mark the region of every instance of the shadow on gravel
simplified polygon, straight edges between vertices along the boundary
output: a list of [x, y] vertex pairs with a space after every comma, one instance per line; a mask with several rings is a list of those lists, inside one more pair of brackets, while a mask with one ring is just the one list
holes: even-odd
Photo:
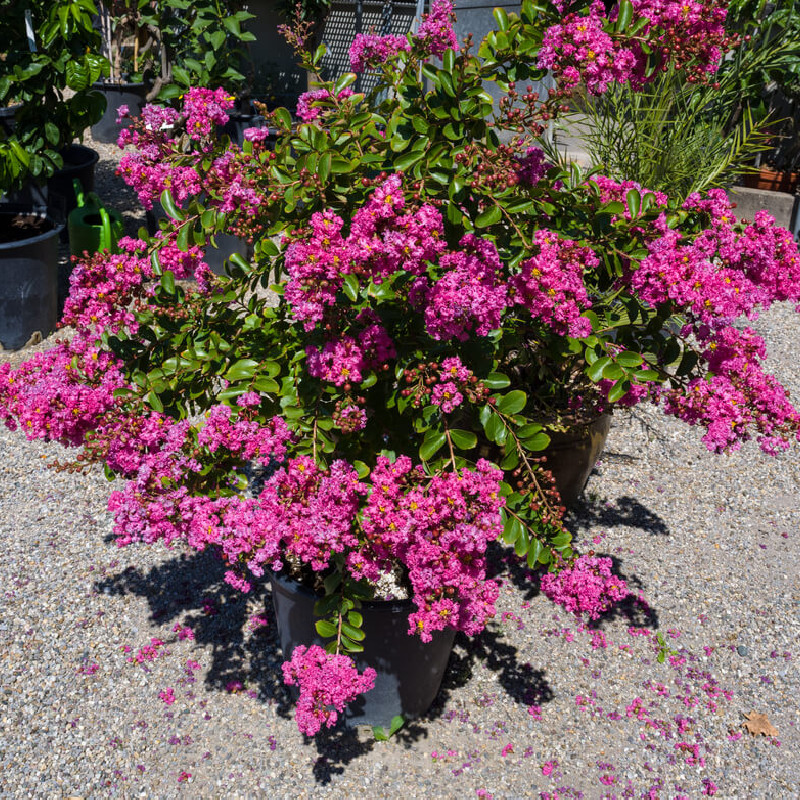
[[[281, 654], [272, 605], [265, 585], [254, 585], [253, 595], [268, 599], [260, 611], [268, 623], [248, 634], [249, 616], [247, 597], [224, 582], [225, 564], [210, 551], [188, 555], [182, 554], [146, 571], [131, 567], [96, 582], [95, 589], [102, 594], [121, 596], [129, 594], [145, 598], [148, 603], [152, 622], [161, 627], [160, 637], [168, 643], [177, 640], [176, 623], [192, 629], [197, 644], [211, 647], [211, 662], [206, 672], [205, 683], [208, 689], [225, 692], [238, 685], [257, 693], [258, 699], [274, 706], [278, 715], [286, 719], [293, 719], [293, 698], [281, 679]], [[535, 670], [519, 659], [517, 648], [507, 641], [502, 631], [489, 628], [473, 639], [458, 633], [437, 699], [423, 720], [409, 722], [392, 738], [398, 745], [407, 747], [428, 737], [427, 723], [442, 716], [452, 694], [467, 684], [476, 668], [484, 666], [497, 673], [504, 691], [518, 703], [528, 705], [545, 703], [554, 697], [543, 671]], [[319, 756], [312, 770], [316, 783], [327, 784], [334, 775], [341, 774], [349, 763], [371, 751], [376, 741], [340, 725], [307, 742], [317, 748]], [[477, 705], [494, 703], [494, 698], [475, 698]]]
[[664, 520], [634, 498], [629, 496], [618, 497], [613, 503], [606, 503], [596, 500], [582, 498], [568, 511], [566, 523], [568, 529], [576, 533], [598, 527], [614, 528], [619, 527], [637, 528], [652, 535], [669, 536], [670, 532]]

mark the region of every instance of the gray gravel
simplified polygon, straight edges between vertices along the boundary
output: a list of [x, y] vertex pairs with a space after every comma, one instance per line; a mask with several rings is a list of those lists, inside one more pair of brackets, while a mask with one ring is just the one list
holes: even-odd
[[[727, 458], [710, 455], [700, 443], [700, 433], [647, 407], [615, 418], [607, 449], [571, 522], [585, 548], [609, 555], [642, 598], [598, 625], [606, 641], [548, 603], [521, 569], [508, 567], [495, 621], [478, 640], [457, 644], [442, 690], [428, 718], [411, 723], [390, 742], [375, 742], [368, 731], [334, 734], [317, 743], [305, 741], [295, 728], [286, 694], [274, 677], [281, 658], [272, 626], [259, 626], [265, 595], [241, 596], [224, 586], [220, 565], [210, 557], [159, 548], [116, 548], [105, 503], [110, 487], [100, 471], [78, 474], [54, 471], [47, 464], [66, 455], [58, 446], [28, 442], [18, 433], [0, 432], [0, 797], [399, 797], [541, 797], [643, 797], [703, 797], [704, 779], [718, 786], [716, 797], [787, 798], [800, 796], [800, 645], [800, 506], [798, 449], [773, 460], [751, 446]], [[756, 326], [767, 337], [773, 370], [800, 396], [795, 313], [786, 305], [763, 316]], [[110, 203], [126, 210], [133, 231], [140, 223], [132, 198], [116, 189], [108, 157], [115, 149], [104, 146], [98, 187]], [[751, 736], [741, 725], [749, 711], [767, 714], [779, 737]], [[154, 638], [162, 642], [153, 661], [127, 661]], [[657, 662], [656, 631], [681, 663]], [[177, 700], [167, 706], [158, 695], [170, 686]], [[190, 627], [195, 638], [179, 638], [175, 625]], [[31, 351], [0, 354], [17, 361]]]

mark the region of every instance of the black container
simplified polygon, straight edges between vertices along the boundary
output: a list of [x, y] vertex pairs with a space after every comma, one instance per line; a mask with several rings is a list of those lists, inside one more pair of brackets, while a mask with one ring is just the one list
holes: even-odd
[[146, 97], [149, 87], [144, 83], [108, 83], [100, 82], [93, 84], [93, 89], [101, 92], [106, 97], [106, 109], [103, 116], [91, 129], [93, 139], [99, 142], [115, 144], [122, 128], [128, 127], [131, 120], [127, 119], [118, 124], [116, 120], [118, 107], [125, 104], [129, 107], [131, 116], [135, 117], [140, 115], [142, 107], [146, 104]]
[[[93, 191], [95, 183], [95, 168], [99, 158], [99, 153], [91, 148], [78, 144], [71, 144], [62, 150], [63, 167], [56, 171], [48, 181], [48, 198], [59, 197], [63, 199], [64, 211], [66, 217], [77, 205], [77, 200], [74, 189], [73, 179], [79, 180], [85, 193]], [[66, 228], [62, 234], [62, 240], [66, 241]]]
[[245, 240], [232, 234], [218, 233], [213, 236], [218, 247], [214, 247], [210, 244], [204, 249], [204, 259], [213, 273], [219, 276], [225, 276], [225, 262], [234, 254], [238, 254], [247, 260], [250, 256], [250, 248]]
[[[352, 655], [360, 672], [367, 667], [375, 668], [377, 675], [374, 687], [345, 708], [345, 724], [350, 727], [362, 725], [389, 727], [393, 716], [401, 715], [407, 719], [423, 715], [433, 702], [439, 689], [454, 641], [455, 631], [451, 629], [434, 633], [431, 643], [423, 643], [417, 635], [408, 635], [408, 617], [416, 608], [411, 600], [397, 601], [364, 601], [360, 610], [363, 617], [364, 652]], [[318, 596], [296, 582], [274, 573], [271, 577], [272, 597], [283, 654], [287, 661], [296, 645], [325, 645], [314, 629], [317, 618], [312, 611]]]
[[[57, 320], [58, 264], [58, 237], [64, 223], [44, 210], [12, 204], [0, 205], [0, 343], [6, 349], [18, 349], [24, 346], [37, 331], [44, 339], [54, 330]], [[40, 226], [34, 234], [20, 240], [14, 236], [21, 217], [30, 217], [39, 221]]]
[[16, 129], [16, 114], [22, 107], [22, 103], [17, 103], [9, 106], [0, 107], [0, 130], [7, 136], [12, 136]]
[[576, 426], [564, 432], [554, 432], [548, 431], [551, 441], [547, 448], [538, 455], [545, 456], [547, 460], [545, 465], [553, 474], [563, 505], [568, 506], [574, 503], [582, 493], [594, 466], [603, 451], [610, 428], [611, 415], [602, 415], [590, 423]]

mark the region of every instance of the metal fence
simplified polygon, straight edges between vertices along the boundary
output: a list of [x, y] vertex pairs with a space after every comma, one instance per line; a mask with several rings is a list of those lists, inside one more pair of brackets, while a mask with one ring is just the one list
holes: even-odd
[[[322, 31], [322, 40], [329, 50], [323, 61], [323, 78], [333, 80], [350, 71], [349, 48], [358, 33], [382, 35], [395, 34], [403, 35], [413, 30], [425, 7], [424, 0], [357, 0], [353, 2], [344, 2], [333, 0]], [[374, 87], [378, 76], [367, 73], [360, 76], [354, 87], [356, 91], [368, 91]]]

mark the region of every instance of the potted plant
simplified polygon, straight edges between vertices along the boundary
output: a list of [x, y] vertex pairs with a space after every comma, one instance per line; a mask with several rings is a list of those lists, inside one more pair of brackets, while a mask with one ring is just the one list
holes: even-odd
[[247, 44], [255, 40], [255, 36], [245, 29], [246, 22], [255, 16], [245, 10], [246, 3], [237, 2], [231, 3], [218, 0], [203, 0], [189, 4], [179, 0], [163, 0], [158, 6], [156, 20], [160, 35], [163, 58], [157, 96], [160, 101], [173, 101], [193, 86], [213, 88], [221, 87], [238, 100], [237, 111], [246, 114], [251, 113], [246, 101], [247, 87], [252, 78]]
[[746, 38], [744, 53], [773, 52], [784, 56], [776, 61], [756, 62], [755, 80], [742, 87], [742, 103], [749, 103], [766, 123], [770, 134], [769, 147], [756, 162], [756, 168], [744, 176], [743, 182], [747, 187], [792, 193], [797, 189], [800, 172], [800, 42], [800, 2], [793, 0], [776, 4], [760, 0], [733, 0], [730, 11], [731, 27]]
[[0, 243], [0, 328], [0, 342], [7, 348], [20, 348], [34, 335], [46, 336], [56, 324], [57, 237], [63, 225], [62, 215], [47, 209], [46, 182], [66, 166], [78, 147], [71, 142], [102, 114], [102, 98], [91, 90], [91, 84], [102, 72], [105, 60], [97, 53], [98, 37], [92, 26], [93, 5], [90, 0], [50, 2], [28, 0], [0, 3], [0, 41], [11, 44], [0, 59], [0, 104], [16, 103], [12, 124], [0, 131], [0, 192], [8, 202], [0, 207], [2, 213]]
[[[649, 399], [690, 424], [704, 426], [707, 447], [723, 453], [754, 437], [772, 454], [788, 446], [800, 429], [800, 417], [780, 383], [763, 371], [764, 342], [734, 322], [778, 300], [800, 300], [800, 254], [790, 235], [761, 213], [752, 224], [738, 223], [720, 189], [680, 200], [628, 183], [549, 166], [534, 142], [577, 80], [602, 93], [610, 81], [637, 75], [650, 80], [666, 57], [701, 77], [719, 58], [723, 15], [708, 13], [677, 26], [660, 17], [638, 17], [628, 2], [609, 18], [593, 6], [575, 14], [525, 0], [519, 16], [495, 10], [496, 25], [473, 55], [468, 45], [457, 51], [450, 4], [437, 0], [413, 36], [357, 38], [350, 53], [354, 71], [301, 97], [298, 126], [285, 108], [270, 117], [279, 132], [275, 150], [266, 148], [264, 129], [248, 130], [242, 148], [214, 135], [233, 103], [224, 90], [189, 89], [179, 110], [149, 106], [122, 139], [136, 149], [121, 161], [121, 172], [144, 199], [160, 193], [172, 223], [148, 241], [122, 241], [122, 254], [94, 256], [76, 267], [65, 315], [76, 335], [18, 368], [0, 367], [0, 413], [13, 428], [82, 448], [77, 464], [99, 463], [126, 481], [109, 499], [119, 544], [141, 541], [216, 550], [228, 564], [227, 581], [246, 592], [270, 578], [285, 656], [284, 679], [298, 690], [297, 723], [309, 736], [347, 712], [356, 721], [387, 721], [393, 712], [421, 713], [442, 672], [436, 662], [454, 630], [476, 635], [493, 613], [499, 587], [486, 573], [486, 548], [500, 539], [533, 569], [543, 566], [542, 590], [572, 611], [596, 616], [627, 592], [608, 560], [578, 554], [562, 521], [562, 505], [542, 459], [552, 430]], [[210, 277], [201, 250], [219, 230], [251, 236], [256, 258], [231, 257], [226, 277]], [[562, 86], [547, 100], [518, 94], [515, 82], [538, 79], [549, 68]], [[307, 53], [303, 26], [289, 32], [307, 71], [317, 72], [323, 50]], [[381, 76], [371, 95], [351, 93], [356, 71], [369, 67]], [[587, 31], [605, 48], [603, 62], [570, 44]], [[368, 620], [374, 602], [389, 599], [391, 624]], [[508, 97], [495, 108], [483, 82], [497, 81]], [[427, 697], [407, 697], [398, 686], [425, 683]], [[402, 670], [422, 659], [424, 677], [405, 678]]]
[[160, 33], [153, 15], [153, 3], [149, 0], [108, 0], [99, 3], [98, 19], [102, 45], [102, 52], [107, 61], [108, 69], [103, 78], [94, 84], [94, 88], [106, 97], [106, 106], [104, 115], [92, 128], [93, 139], [102, 142], [115, 142], [118, 134], [120, 122], [118, 111], [120, 107], [130, 109], [133, 114], [138, 114], [147, 98], [153, 73], [160, 64]]

